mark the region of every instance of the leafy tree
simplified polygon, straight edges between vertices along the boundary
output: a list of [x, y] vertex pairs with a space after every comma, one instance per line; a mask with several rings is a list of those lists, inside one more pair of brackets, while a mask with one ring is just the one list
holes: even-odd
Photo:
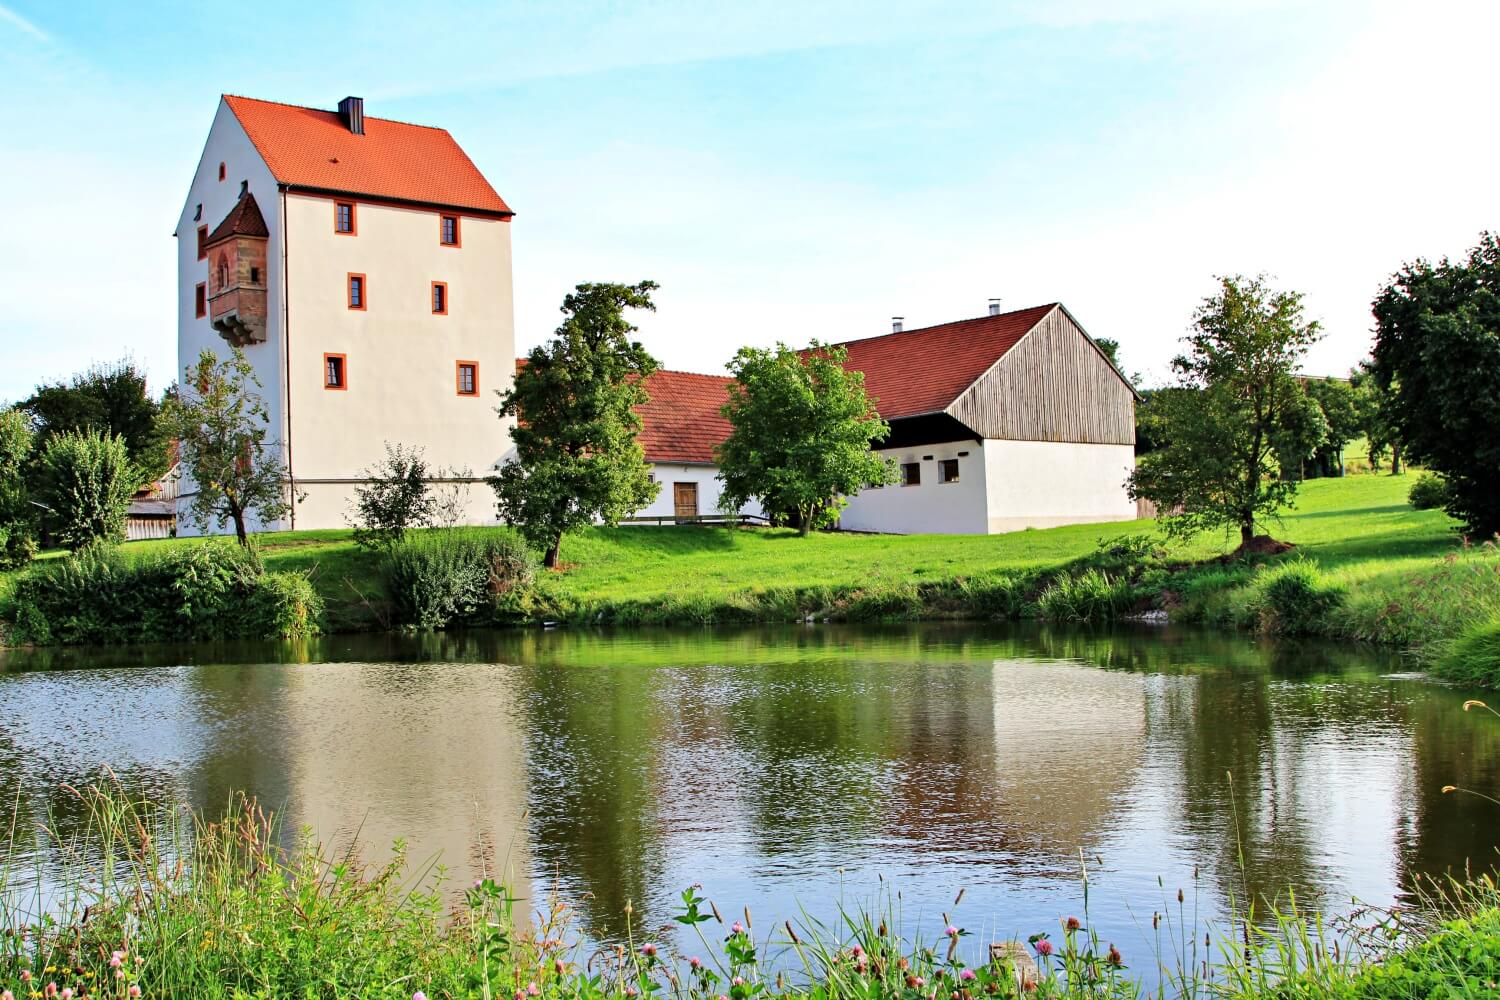
[[356, 514], [352, 521], [356, 544], [371, 549], [388, 547], [400, 543], [410, 528], [432, 525], [436, 511], [436, 500], [430, 493], [427, 468], [422, 449], [386, 442], [384, 461], [371, 466], [365, 473], [366, 484], [356, 488]]
[[[1120, 358], [1120, 342], [1114, 339], [1101, 337], [1093, 339], [1095, 344], [1117, 370], [1124, 373]], [[1142, 374], [1137, 372], [1126, 376], [1132, 385], [1139, 388], [1142, 380]]]
[[1318, 476], [1341, 476], [1343, 472], [1343, 447], [1360, 435], [1362, 428], [1355, 392], [1347, 380], [1336, 378], [1310, 378], [1305, 381], [1305, 391], [1317, 404], [1322, 413], [1327, 429], [1323, 439], [1319, 442], [1310, 462]]
[[53, 537], [74, 551], [94, 542], [113, 543], [122, 541], [130, 501], [139, 484], [140, 476], [130, 461], [125, 438], [96, 430], [54, 433], [41, 451], [36, 493], [46, 511], [45, 522]]
[[565, 297], [561, 310], [566, 317], [549, 343], [534, 349], [518, 371], [511, 389], [501, 395], [499, 415], [519, 417], [513, 436], [517, 456], [486, 480], [496, 492], [500, 518], [516, 526], [530, 543], [544, 550], [546, 567], [557, 567], [563, 533], [599, 520], [612, 525], [649, 503], [658, 493], [636, 438], [642, 423], [634, 408], [648, 399], [643, 382], [659, 365], [631, 335], [638, 329], [626, 320], [625, 309], [655, 309], [649, 294], [659, 286], [645, 280], [637, 284], [583, 283]]
[[723, 488], [721, 503], [728, 511], [757, 499], [768, 513], [789, 512], [804, 536], [814, 527], [832, 523], [847, 502], [845, 497], [866, 487], [894, 482], [894, 464], [872, 452], [872, 445], [888, 435], [890, 426], [878, 417], [864, 389], [864, 374], [845, 368], [846, 350], [814, 342], [806, 352], [797, 352], [780, 343], [773, 349], [741, 348], [728, 367], [736, 379], [722, 412], [732, 425], [730, 436], [717, 448]]
[[26, 477], [26, 471], [33, 451], [34, 433], [28, 416], [18, 408], [0, 409], [0, 569], [14, 568], [30, 560], [35, 550], [35, 507], [31, 504]]
[[125, 441], [130, 458], [145, 483], [153, 481], [166, 472], [169, 464], [169, 439], [161, 420], [161, 405], [148, 395], [145, 375], [135, 362], [126, 359], [114, 363], [97, 365], [75, 375], [68, 381], [40, 385], [30, 398], [19, 404], [35, 421], [38, 433], [37, 452], [41, 451], [50, 437], [68, 431], [96, 430], [122, 437]]
[[1378, 471], [1381, 459], [1388, 450], [1391, 457], [1391, 475], [1402, 474], [1402, 441], [1392, 419], [1392, 393], [1382, 387], [1374, 375], [1373, 362], [1367, 359], [1360, 362], [1350, 373], [1350, 383], [1361, 433], [1366, 437], [1368, 449], [1367, 456], [1372, 468]]
[[1142, 457], [1128, 484], [1132, 497], [1149, 499], [1168, 514], [1164, 521], [1169, 534], [1180, 537], [1215, 528], [1239, 528], [1242, 545], [1253, 541], [1256, 526], [1294, 499], [1298, 483], [1278, 476], [1281, 469], [1297, 469], [1326, 435], [1326, 424], [1319, 409], [1294, 376], [1299, 360], [1318, 338], [1318, 324], [1304, 320], [1301, 294], [1269, 288], [1264, 277], [1222, 276], [1218, 293], [1204, 300], [1194, 316], [1194, 331], [1185, 339], [1189, 350], [1172, 361], [1179, 391], [1155, 393], [1147, 405], [1165, 443]]
[[288, 513], [291, 503], [276, 442], [268, 440], [269, 414], [258, 392], [260, 384], [242, 351], [237, 348], [222, 362], [209, 350], [202, 351], [196, 364], [188, 368], [175, 396], [168, 398], [167, 425], [178, 440], [181, 460], [193, 492], [189, 516], [205, 531], [227, 520], [233, 524], [240, 544], [248, 544], [246, 517], [253, 512], [263, 522], [277, 520]]
[[1372, 371], [1378, 385], [1387, 395], [1385, 410], [1410, 459], [1441, 473], [1449, 485], [1449, 500], [1445, 508], [1472, 533], [1488, 536], [1500, 530], [1500, 373], [1500, 236], [1486, 232], [1465, 259], [1406, 264], [1379, 294], [1372, 305], [1377, 327]]

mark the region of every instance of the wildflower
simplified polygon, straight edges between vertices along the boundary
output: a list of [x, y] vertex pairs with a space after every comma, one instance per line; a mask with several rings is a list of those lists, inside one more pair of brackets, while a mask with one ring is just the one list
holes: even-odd
[[854, 944], [850, 950], [852, 955], [857, 958], [863, 955], [863, 948], [858, 944]]
[[731, 932], [734, 934], [740, 934], [744, 932], [744, 926], [741, 922], [737, 921], [731, 925]]
[[855, 962], [854, 968], [857, 973], [864, 973], [867, 969], [867, 963], [862, 959], [860, 959]]
[[31, 982], [32, 976], [30, 970], [23, 969], [20, 974], [20, 978], [23, 984]]
[[657, 954], [657, 946], [653, 943], [647, 943], [641, 947], [642, 954], [649, 958], [654, 958]]
[[[132, 1000], [138, 1000], [141, 996], [141, 990], [139, 986], [133, 983], [129, 988], [128, 995]], [[425, 995], [420, 993], [420, 992], [414, 996], [421, 997], [425, 1000]]]
[[49, 998], [57, 995], [58, 988], [55, 982], [49, 982], [44, 988], [43, 995]]
[[976, 974], [973, 969], [966, 968], [960, 971], [959, 976], [960, 979], [965, 982], [971, 982], [976, 978]]
[[72, 1000], [74, 993], [73, 989], [70, 987], [65, 987], [59, 992], [60, 1000]]
[[9, 990], [0, 991], [0, 1000], [14, 1000], [14, 994]]
[[1112, 943], [1109, 948], [1107, 959], [1108, 964], [1116, 968], [1122, 967], [1123, 963], [1121, 953]]
[[638, 990], [633, 986], [627, 986], [625, 990], [625, 995], [628, 997], [634, 997], [638, 995]]
[[737, 986], [741, 986], [745, 985], [746, 981], [742, 976], [736, 975], [732, 980], [732, 985]]
[[526, 990], [526, 994], [531, 997], [536, 997], [540, 995], [540, 991], [537, 985], [533, 982], [528, 984]]
[[426, 994], [423, 991], [419, 990], [413, 994], [412, 1000], [427, 1000]]
[[695, 956], [690, 958], [689, 965], [694, 970], [699, 970], [702, 966], [702, 961], [697, 957]]
[[956, 926], [950, 925], [945, 928], [945, 934], [950, 937], [957, 937], [960, 932]]
[[1073, 916], [1066, 918], [1065, 927], [1068, 932], [1074, 932], [1079, 930], [1081, 925], [1079, 919]]
[[926, 981], [923, 977], [918, 976], [914, 977], [915, 981], [914, 986], [918, 988], [924, 986]]
[[122, 950], [113, 952], [109, 961], [110, 968], [118, 969], [122, 965], [125, 953]]
[[913, 974], [908, 974], [905, 978], [906, 985], [910, 988], [916, 988], [921, 984], [921, 980]]
[[1050, 941], [1044, 937], [1035, 942], [1034, 947], [1037, 953], [1044, 957], [1051, 955], [1054, 949]]

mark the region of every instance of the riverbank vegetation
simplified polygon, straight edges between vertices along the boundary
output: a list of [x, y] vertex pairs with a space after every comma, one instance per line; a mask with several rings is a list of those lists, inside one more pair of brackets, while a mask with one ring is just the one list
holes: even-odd
[[1363, 912], [1356, 919], [1326, 922], [1289, 901], [1239, 905], [1223, 926], [1195, 926], [1165, 890], [1159, 902], [1142, 901], [1156, 933], [1150, 954], [1129, 954], [1091, 930], [1085, 906], [1021, 941], [979, 942], [964, 928], [962, 894], [928, 927], [905, 926], [888, 898], [825, 923], [804, 915], [757, 924], [748, 910], [727, 915], [695, 887], [685, 890], [671, 930], [631, 924], [619, 942], [591, 942], [561, 899], [536, 907], [514, 897], [496, 877], [485, 877], [458, 893], [433, 868], [410, 865], [399, 843], [389, 863], [367, 866], [353, 850], [334, 856], [306, 837], [284, 850], [275, 819], [242, 799], [213, 821], [189, 810], [156, 808], [108, 783], [72, 792], [86, 821], [70, 836], [45, 828], [36, 833], [72, 859], [48, 890], [16, 861], [25, 833], [13, 817], [0, 866], [0, 997], [141, 998], [319, 997], [412, 998], [503, 997], [567, 1000], [656, 997], [691, 1000], [851, 996], [897, 1000], [1043, 998], [1235, 997], [1322, 998], [1474, 997], [1492, 995], [1500, 968], [1500, 893], [1491, 877], [1433, 887], [1421, 908]]
[[[592, 527], [569, 535], [570, 561], [557, 571], [535, 572], [517, 537], [506, 529], [435, 529], [410, 532], [406, 541], [389, 549], [362, 549], [347, 530], [258, 535], [257, 557], [269, 574], [300, 573], [323, 608], [323, 628], [335, 632], [552, 621], [597, 625], [1034, 618], [1096, 623], [1161, 611], [1177, 620], [1259, 632], [1354, 639], [1412, 650], [1417, 664], [1444, 672], [1457, 655], [1453, 641], [1500, 618], [1500, 554], [1492, 544], [1466, 544], [1442, 510], [1415, 510], [1406, 500], [1413, 477], [1373, 475], [1307, 481], [1294, 509], [1282, 512], [1275, 533], [1296, 547], [1282, 554], [1228, 557], [1237, 537], [1204, 535], [1167, 545], [1146, 521], [1081, 525], [992, 536], [875, 536], [824, 532], [800, 539], [794, 529]], [[36, 622], [22, 628], [19, 598], [67, 560], [57, 553], [24, 572], [0, 576], [0, 618], [11, 623], [11, 642], [38, 641]], [[121, 566], [152, 562], [224, 542], [175, 539], [119, 546], [113, 559]], [[479, 573], [475, 545], [484, 549], [491, 570]], [[186, 638], [182, 633], [134, 634], [147, 639]], [[1500, 684], [1500, 675], [1484, 673], [1483, 683]], [[1458, 670], [1454, 678], [1471, 683], [1477, 678]]]

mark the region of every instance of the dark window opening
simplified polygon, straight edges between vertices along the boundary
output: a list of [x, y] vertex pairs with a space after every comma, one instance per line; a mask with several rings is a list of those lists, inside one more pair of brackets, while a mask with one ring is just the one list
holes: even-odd
[[200, 319], [206, 315], [206, 287], [204, 283], [198, 283], [195, 288], [195, 316]]
[[919, 485], [921, 481], [921, 468], [920, 463], [902, 463], [901, 468], [902, 478], [900, 483], [904, 486], [912, 486]]
[[348, 308], [357, 310], [365, 308], [365, 296], [364, 277], [360, 275], [350, 275], [348, 279]]
[[447, 287], [445, 283], [435, 282], [432, 285], [432, 294], [431, 311], [435, 314], [447, 314], [447, 302], [446, 293]]
[[939, 479], [940, 483], [951, 483], [959, 481], [959, 463], [957, 459], [944, 459], [939, 462]]
[[251, 266], [250, 271], [250, 282], [253, 284], [260, 284], [260, 271], [258, 267]]
[[346, 387], [345, 374], [345, 358], [338, 355], [325, 355], [325, 387], [332, 389], [342, 389]]
[[449, 246], [459, 246], [459, 221], [457, 216], [443, 215], [441, 219], [441, 244]]

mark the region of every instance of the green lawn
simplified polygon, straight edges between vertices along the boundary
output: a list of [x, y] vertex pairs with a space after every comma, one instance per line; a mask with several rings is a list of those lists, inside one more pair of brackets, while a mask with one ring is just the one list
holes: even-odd
[[[1153, 521], [1134, 521], [1017, 532], [994, 536], [931, 535], [887, 536], [826, 533], [803, 538], [788, 530], [640, 526], [588, 529], [567, 537], [561, 552], [566, 571], [546, 577], [547, 588], [580, 602], [653, 601], [690, 596], [709, 599], [779, 587], [858, 586], [904, 581], [942, 580], [995, 570], [1052, 568], [1093, 552], [1100, 540], [1156, 531]], [[1302, 556], [1314, 560], [1337, 581], [1355, 587], [1405, 578], [1459, 545], [1451, 520], [1440, 511], [1414, 511], [1405, 502], [1410, 476], [1369, 475], [1306, 482], [1295, 506], [1271, 529], [1274, 536], [1296, 543]], [[355, 546], [347, 529], [261, 535], [258, 539], [268, 569], [307, 571], [329, 605], [330, 625], [336, 630], [373, 627], [380, 586], [374, 558]], [[1183, 559], [1207, 558], [1232, 549], [1238, 538], [1204, 536], [1173, 554]], [[126, 544], [126, 553], [140, 555], [198, 542], [189, 538]], [[12, 581], [0, 576], [0, 601]]]

